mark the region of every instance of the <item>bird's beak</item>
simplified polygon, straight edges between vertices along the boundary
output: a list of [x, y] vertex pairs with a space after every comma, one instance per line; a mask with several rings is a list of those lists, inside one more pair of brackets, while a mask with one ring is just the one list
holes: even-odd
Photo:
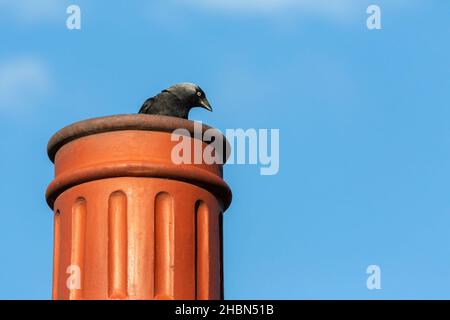
[[200, 100], [200, 106], [205, 109], [211, 112], [212, 112], [212, 108], [209, 103], [209, 102], [206, 97]]

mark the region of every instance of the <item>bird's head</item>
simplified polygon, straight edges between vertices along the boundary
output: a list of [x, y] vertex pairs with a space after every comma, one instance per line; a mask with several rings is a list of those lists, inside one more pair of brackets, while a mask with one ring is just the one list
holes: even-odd
[[175, 95], [184, 105], [186, 107], [190, 109], [194, 107], [201, 107], [209, 111], [212, 111], [212, 108], [204, 92], [198, 85], [191, 83], [181, 83], [172, 86], [165, 90]]

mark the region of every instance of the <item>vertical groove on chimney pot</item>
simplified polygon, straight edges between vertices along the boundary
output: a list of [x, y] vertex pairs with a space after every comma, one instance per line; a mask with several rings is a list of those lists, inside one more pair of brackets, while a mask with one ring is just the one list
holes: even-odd
[[127, 248], [128, 244], [127, 229], [127, 196], [121, 191], [116, 191], [110, 195], [108, 203], [108, 292], [109, 298], [116, 299], [121, 299], [126, 298], [128, 294], [127, 285], [128, 272], [127, 268], [128, 258], [128, 252]]
[[154, 248], [155, 260], [154, 273], [154, 295], [155, 299], [174, 299], [174, 214], [172, 197], [168, 193], [162, 192], [155, 197], [154, 224], [155, 231]]
[[[84, 263], [85, 259], [84, 255], [85, 251], [86, 218], [87, 213], [86, 204], [86, 200], [83, 198], [78, 198], [73, 205], [72, 210], [72, 238], [71, 261], [71, 272], [76, 272], [71, 274], [71, 278], [74, 282], [70, 283], [74, 286], [70, 288], [69, 299], [76, 299], [74, 300], [82, 299], [83, 293], [82, 295], [84, 285], [83, 281], [85, 268], [84, 267]], [[79, 270], [79, 275], [77, 272]]]
[[54, 245], [53, 252], [54, 256], [53, 265], [53, 282], [52, 299], [55, 299], [54, 300], [58, 299], [59, 277], [60, 271], [59, 273], [60, 267], [59, 268], [60, 260], [60, 211], [58, 210], [57, 209], [54, 218]]
[[194, 265], [194, 299], [197, 300], [198, 298], [198, 208], [200, 204], [200, 201], [196, 201], [195, 203], [193, 215], [193, 229], [194, 241], [193, 245], [194, 245], [193, 249], [194, 255], [193, 259]]
[[196, 207], [196, 257], [196, 299], [203, 300], [210, 298], [210, 292], [209, 288], [210, 280], [210, 247], [209, 235], [210, 231], [209, 229], [210, 221], [209, 216], [210, 212], [206, 203], [202, 201], [198, 201]]
[[220, 274], [220, 298], [221, 300], [225, 299], [224, 294], [224, 271], [223, 246], [223, 213], [222, 210], [219, 214], [219, 253], [220, 257], [219, 258], [220, 264], [219, 262]]

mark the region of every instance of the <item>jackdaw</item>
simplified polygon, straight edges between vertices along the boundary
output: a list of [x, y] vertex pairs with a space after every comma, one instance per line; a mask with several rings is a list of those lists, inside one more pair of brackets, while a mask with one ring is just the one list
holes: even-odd
[[179, 83], [181, 84], [176, 84], [162, 91], [157, 95], [146, 100], [140, 109], [139, 113], [170, 116], [188, 119], [189, 111], [194, 107], [201, 107], [209, 111], [213, 111], [203, 90], [198, 85], [191, 83]]

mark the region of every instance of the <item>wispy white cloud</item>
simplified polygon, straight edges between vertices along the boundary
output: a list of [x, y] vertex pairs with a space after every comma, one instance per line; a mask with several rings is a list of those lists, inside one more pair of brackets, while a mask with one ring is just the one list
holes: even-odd
[[48, 69], [45, 63], [34, 57], [24, 56], [15, 58], [8, 60], [0, 61], [0, 112], [10, 113], [17, 109], [24, 110], [29, 110], [39, 100], [49, 93], [51, 83]]
[[184, 3], [201, 7], [205, 9], [209, 9], [221, 11], [245, 13], [250, 14], [260, 14], [262, 13], [273, 14], [277, 12], [287, 12], [291, 10], [295, 10], [302, 11], [306, 13], [318, 13], [330, 15], [342, 15], [347, 13], [356, 5], [362, 1], [358, 0], [276, 0], [183, 0]]
[[60, 16], [64, 17], [65, 12], [64, 7], [66, 1], [56, 0], [0, 0], [0, 12], [1, 16], [17, 19], [23, 22], [34, 22], [51, 21], [56, 19]]
[[[301, 13], [309, 15], [315, 15], [326, 16], [336, 18], [344, 18], [362, 10], [371, 4], [375, 4], [404, 7], [412, 5], [420, 0], [379, 0], [375, 1], [363, 0], [175, 0], [179, 5], [183, 4], [197, 7], [203, 9], [212, 10], [223, 13], [247, 14], [252, 15], [260, 14], [273, 15], [281, 13]], [[362, 11], [364, 15], [366, 11]]]

